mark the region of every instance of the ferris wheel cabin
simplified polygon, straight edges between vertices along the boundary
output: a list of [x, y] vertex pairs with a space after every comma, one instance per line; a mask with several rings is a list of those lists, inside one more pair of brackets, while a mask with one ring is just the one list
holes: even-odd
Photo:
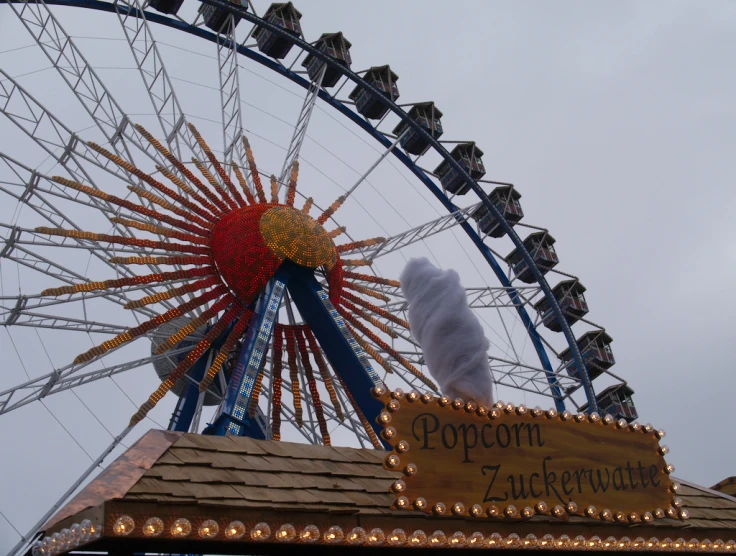
[[[437, 109], [433, 101], [415, 104], [409, 111], [408, 116], [423, 128], [434, 138], [438, 139], [443, 133], [441, 122], [442, 112]], [[429, 142], [418, 132], [413, 129], [409, 128], [408, 124], [403, 121], [393, 129], [393, 133], [397, 136], [404, 134], [400, 143], [406, 152], [416, 155], [422, 155], [429, 149]]]
[[[491, 203], [499, 210], [510, 225], [513, 226], [522, 219], [524, 215], [519, 200], [521, 195], [512, 185], [496, 187], [488, 196]], [[477, 221], [480, 229], [484, 234], [497, 238], [502, 237], [505, 233], [500, 224], [485, 206], [482, 205], [473, 213], [472, 218]]]
[[[340, 64], [349, 68], [352, 62], [349, 51], [352, 45], [343, 35], [341, 31], [334, 33], [323, 33], [316, 42], [314, 46], [324, 53], [335, 59]], [[302, 65], [307, 71], [309, 76], [312, 81], [317, 81], [325, 63], [310, 54], [305, 59]], [[332, 87], [337, 83], [342, 74], [328, 65], [322, 81], [322, 87]]]
[[[302, 35], [302, 31], [300, 21], [302, 14], [293, 5], [292, 2], [271, 4], [262, 19], [284, 29], [291, 34], [298, 37]], [[254, 32], [253, 35], [257, 42], [259, 50], [268, 56], [278, 59], [282, 59], [286, 57], [292, 48], [293, 43], [262, 27], [258, 27]]]
[[[202, 15], [205, 25], [212, 30], [216, 32], [222, 31], [230, 13], [223, 9], [203, 3], [199, 7], [199, 13]], [[247, 10], [248, 6], [247, 0], [228, 0], [233, 4]], [[240, 20], [240, 17], [233, 15], [233, 25], [236, 27]]]
[[[553, 294], [559, 305], [569, 325], [573, 324], [587, 314], [589, 310], [584, 295], [586, 288], [577, 280], [567, 280], [559, 282], [552, 290]], [[538, 312], [545, 327], [559, 333], [562, 329], [556, 318], [547, 298], [545, 297], [533, 306]]]
[[[616, 363], [610, 346], [612, 339], [605, 331], [595, 330], [583, 334], [576, 342], [582, 355], [583, 361], [587, 370], [591, 380], [597, 377]], [[569, 376], [580, 379], [580, 374], [571, 353], [569, 347], [560, 353], [560, 357], [567, 370]]]
[[[629, 422], [636, 420], [639, 416], [633, 401], [633, 397], [634, 391], [627, 384], [618, 384], [610, 387], [599, 393], [596, 397], [599, 407], [599, 411], [602, 415], [609, 414], [618, 419], [622, 418]], [[580, 407], [580, 412], [587, 412], [588, 403]]]
[[183, 3], [183, 0], [150, 0], [149, 7], [153, 9], [162, 13], [172, 15], [176, 15], [178, 11], [181, 7]]
[[[522, 242], [529, 252], [537, 266], [544, 275], [558, 264], [559, 260], [554, 248], [555, 239], [546, 231], [542, 231], [532, 233]], [[505, 257], [506, 262], [511, 266], [516, 277], [523, 282], [532, 284], [535, 280], [534, 276], [518, 249], [515, 249]]]
[[[396, 82], [399, 76], [391, 70], [389, 65], [372, 67], [364, 74], [364, 79], [379, 90], [382, 95], [393, 101], [399, 98], [399, 91]], [[353, 90], [348, 97], [355, 102], [356, 108], [360, 114], [369, 119], [380, 119], [387, 113], [388, 107], [381, 102], [380, 98], [364, 88], [357, 86]]]
[[[486, 173], [485, 168], [481, 159], [483, 152], [476, 146], [475, 142], [460, 143], [452, 150], [450, 154], [459, 164], [473, 179], [477, 180], [483, 177]], [[465, 181], [456, 171], [452, 169], [447, 161], [443, 161], [433, 172], [439, 177], [443, 187], [449, 192], [454, 194], [463, 195], [469, 191], [470, 187]]]

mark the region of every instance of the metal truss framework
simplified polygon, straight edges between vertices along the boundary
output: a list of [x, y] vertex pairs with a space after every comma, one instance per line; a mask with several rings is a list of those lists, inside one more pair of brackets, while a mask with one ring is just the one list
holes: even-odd
[[[452, 226], [466, 222], [468, 217], [472, 213], [471, 209], [476, 209], [480, 203], [466, 209], [458, 210], [437, 220], [389, 239], [385, 243], [375, 246], [374, 252], [371, 256], [371, 260], [401, 248], [412, 243], [416, 242], [441, 232]], [[506, 307], [517, 307], [519, 303], [509, 302], [502, 302], [501, 296], [507, 294], [510, 288], [496, 288], [494, 293], [492, 288], [477, 288], [473, 295], [471, 303], [475, 303], [474, 307], [493, 307], [497, 308]], [[306, 128], [317, 96], [321, 96], [319, 87], [316, 87], [312, 93], [312, 103], [308, 110], [306, 122], [303, 126], [304, 131], [299, 138], [298, 130], [304, 110], [307, 105], [306, 101], [311, 97], [308, 92], [297, 126], [295, 126], [295, 132], [290, 145], [290, 152], [295, 145], [297, 153], [292, 156], [292, 160], [296, 158], [306, 133]], [[172, 98], [176, 102], [171, 85], [165, 73], [165, 69], [161, 63], [159, 70], [147, 74], [152, 77], [151, 86], [161, 84], [156, 82], [161, 75], [166, 76], [171, 95], [164, 94], [157, 97], [161, 102], [162, 106], [168, 103]], [[119, 17], [130, 17], [130, 13], [135, 10], [139, 10], [140, 6], [137, 2], [134, 4], [126, 4], [127, 8], [120, 10], [120, 2], [116, 2], [115, 4]], [[155, 44], [149, 34], [143, 34], [144, 46], [148, 39], [148, 45], [140, 52], [145, 52], [147, 57], [152, 52], [158, 52], [155, 48]], [[112, 136], [113, 140], [124, 143], [124, 133], [130, 126], [123, 121], [122, 126], [118, 126], [121, 130], [118, 134]], [[178, 133], [182, 128], [186, 130], [186, 126], [180, 125], [183, 121], [183, 113], [181, 119], [175, 120], [180, 122], [178, 127], [173, 123], [175, 119], [171, 119], [172, 124], [170, 128]], [[280, 181], [283, 183], [286, 173], [290, 165], [288, 154], [284, 166], [284, 170]], [[71, 148], [66, 158], [79, 155], [75, 148]], [[110, 164], [104, 160], [98, 160], [93, 164], [102, 167]], [[517, 362], [509, 361], [510, 366], [519, 366]], [[518, 293], [525, 288], [513, 288], [514, 291]], [[542, 288], [529, 288], [535, 290], [537, 294]], [[132, 50], [134, 42], [129, 39]], [[86, 153], [87, 156], [96, 157], [91, 153]], [[82, 159], [88, 162], [91, 161], [83, 156]], [[145, 76], [144, 70], [141, 68], [141, 74]], [[147, 30], [147, 22], [143, 19], [145, 26]], [[528, 303], [528, 297], [522, 304]], [[431, 225], [435, 226], [439, 225], [440, 230]], [[230, 49], [230, 52], [235, 52], [235, 49]], [[544, 371], [544, 369], [537, 369], [537, 371]], [[221, 52], [218, 46], [218, 55]], [[141, 37], [136, 36], [135, 41]], [[176, 140], [176, 135], [171, 137]], [[526, 297], [522, 292], [521, 297]], [[151, 94], [151, 90], [149, 86], [149, 94]], [[38, 181], [38, 177], [33, 178]], [[237, 66], [237, 60], [234, 65]], [[154, 105], [157, 103], [154, 99]], [[124, 16], [121, 12], [125, 12]]]
[[[341, 87], [351, 80], [358, 83], [363, 87], [376, 94], [372, 85], [368, 84], [347, 68], [341, 67], [316, 49], [298, 38], [289, 38], [301, 48], [300, 52], [306, 52], [318, 57], [334, 69], [341, 71], [346, 78]], [[253, 23], [279, 35], [285, 36], [285, 32], [277, 27], [237, 8], [216, 0], [203, 0], [207, 3], [229, 11]], [[295, 77], [291, 70], [299, 56], [287, 67], [279, 62], [267, 61], [250, 50], [244, 45], [238, 45], [238, 51], [285, 75], [294, 81], [299, 82], [299, 78]], [[477, 186], [473, 187], [472, 181], [454, 160], [449, 160], [449, 156], [445, 149], [433, 138], [429, 137], [430, 144], [449, 162], [451, 167], [467, 180], [473, 190], [480, 195], [483, 203], [489, 205]], [[160, 23], [184, 30], [192, 32], [193, 27], [187, 27], [187, 23], [183, 21], [176, 22], [155, 14], [148, 14], [148, 18]], [[391, 101], [381, 99], [386, 105], [412, 128], [416, 131], [423, 132], [415, 122], [409, 120], [404, 112]], [[86, 5], [100, 9], [106, 9], [104, 3], [93, 0], [53, 0], [54, 3], [64, 3]], [[574, 358], [577, 359], [580, 355], [569, 327], [562, 323], [563, 333], [568, 341]], [[326, 93], [319, 92], [319, 96], [326, 100], [343, 113], [350, 112], [340, 102], [335, 100], [335, 95], [331, 96]], [[210, 33], [197, 28], [194, 34], [214, 41]], [[373, 134], [377, 139], [381, 140], [367, 123], [359, 122], [351, 116], [354, 121]], [[542, 280], [543, 290], [546, 296], [550, 295], [549, 286], [535, 273], [535, 277]], [[584, 384], [587, 396], [591, 397], [592, 390], [587, 379]], [[520, 243], [519, 239], [513, 231], [507, 232], [515, 243]], [[553, 299], [552, 308], [557, 315], [559, 309]], [[535, 340], [538, 352], [542, 349], [540, 340]], [[493, 215], [496, 212], [493, 207], [487, 207]], [[528, 255], [525, 249], [521, 248], [522, 255]], [[540, 351], [540, 357], [546, 358]], [[423, 177], [413, 172], [426, 182]], [[536, 269], [532, 263], [531, 268]], [[396, 155], [401, 159], [402, 155]]]
[[241, 103], [236, 32], [236, 23], [234, 15], [229, 15], [217, 36], [217, 57], [219, 72], [223, 140], [224, 150], [223, 158], [225, 168], [229, 168], [232, 160], [242, 167], [245, 159], [245, 153], [242, 141], [243, 131], [241, 112]]
[[317, 98], [321, 90], [322, 83], [325, 75], [327, 66], [323, 66], [316, 81], [311, 82], [305, 96], [287, 151], [278, 180], [280, 185], [284, 184], [292, 165], [298, 158], [311, 118]]

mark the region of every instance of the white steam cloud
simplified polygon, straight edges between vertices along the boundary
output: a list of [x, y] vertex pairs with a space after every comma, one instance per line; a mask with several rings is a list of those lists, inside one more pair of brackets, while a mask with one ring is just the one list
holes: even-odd
[[490, 406], [493, 402], [491, 377], [487, 353], [490, 344], [484, 333], [482, 326], [468, 305], [466, 294], [455, 271], [438, 269], [424, 257], [408, 261], [400, 278], [402, 290], [409, 304], [408, 319], [412, 334], [422, 348], [429, 372], [437, 382], [443, 394], [453, 398], [458, 397]]

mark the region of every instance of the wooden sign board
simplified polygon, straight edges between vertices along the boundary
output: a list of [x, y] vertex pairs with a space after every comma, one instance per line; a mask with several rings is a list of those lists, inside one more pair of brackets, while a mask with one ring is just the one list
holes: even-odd
[[530, 517], [536, 513], [546, 513], [562, 517], [572, 514], [626, 522], [647, 522], [657, 517], [677, 517], [680, 501], [674, 496], [669, 473], [674, 469], [662, 458], [667, 449], [659, 446], [660, 433], [651, 427], [631, 426], [610, 416], [586, 415], [527, 409], [510, 405], [492, 408], [478, 407], [475, 403], [410, 393], [392, 392], [379, 388], [375, 394], [387, 407], [377, 419], [384, 425], [383, 436], [393, 449], [384, 462], [385, 468], [403, 471], [405, 476], [391, 487], [398, 496], [394, 507], [420, 510], [437, 515], [462, 515], [515, 518]]

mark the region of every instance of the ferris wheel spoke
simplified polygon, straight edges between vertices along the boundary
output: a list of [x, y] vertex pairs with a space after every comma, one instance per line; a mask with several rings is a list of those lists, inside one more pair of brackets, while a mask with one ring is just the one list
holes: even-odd
[[7, 413], [53, 394], [67, 390], [151, 364], [156, 361], [169, 358], [175, 355], [186, 353], [192, 346], [187, 346], [181, 348], [168, 351], [162, 354], [105, 367], [101, 369], [80, 374], [80, 370], [88, 364], [70, 365], [57, 369], [50, 373], [33, 379], [0, 393], [0, 415]]
[[11, 8], [38, 45], [48, 58], [113, 148], [118, 151], [122, 148], [128, 156], [128, 160], [133, 160], [124, 138], [134, 142], [136, 147], [159, 164], [164, 163], [157, 151], [130, 125], [130, 120], [71, 38], [45, 3], [25, 0], [20, 4], [9, 3]]
[[115, 335], [125, 332], [128, 328], [127, 326], [73, 318], [34, 312], [24, 308], [22, 303], [28, 299], [20, 295], [13, 306], [4, 306], [3, 299], [0, 299], [0, 325], [5, 326], [9, 325], [22, 327], [45, 328], [58, 330]]
[[306, 94], [298, 117], [295, 125], [293, 134], [291, 138], [278, 180], [279, 184], [285, 183], [286, 178], [294, 162], [298, 159], [301, 147], [305, 137], [322, 83], [328, 66], [325, 63], [318, 76], [317, 80], [311, 82]]
[[[38, 237], [34, 231], [11, 226], [9, 237], [0, 251], [0, 258], [9, 260], [40, 273], [71, 285], [82, 282], [90, 282], [89, 278], [74, 271], [47, 257], [42, 256], [27, 246], [60, 247], [82, 249], [86, 251], [93, 250], [94, 247], [70, 242], [64, 243], [48, 241], [43, 238]], [[104, 290], [99, 292], [99, 296], [122, 306], [130, 302], [127, 292], [141, 290], [151, 294], [150, 285], [142, 285], [123, 291], [114, 291]], [[156, 316], [158, 313], [149, 307], [145, 306], [132, 309], [133, 314], [141, 314], [147, 317]], [[170, 285], [183, 280], [174, 280], [161, 285]], [[23, 239], [23, 233], [32, 236], [30, 240]], [[169, 307], [169, 302], [164, 302], [165, 306]], [[6, 227], [1, 223], [0, 227]], [[103, 259], [106, 263], [108, 259]]]
[[187, 125], [186, 118], [177, 97], [171, 80], [139, 0], [114, 0], [113, 4], [128, 44], [145, 85], [156, 114], [167, 144], [174, 155], [181, 160], [181, 140], [204, 165], [209, 165], [206, 155]]
[[241, 103], [236, 32], [236, 22], [233, 15], [228, 15], [223, 27], [217, 35], [217, 58], [219, 71], [221, 111], [223, 125], [224, 167], [229, 168], [231, 161], [235, 161], [240, 167], [245, 159], [245, 152], [242, 140], [243, 132], [241, 113]]
[[365, 248], [360, 249], [364, 258], [368, 261], [372, 261], [379, 257], [398, 251], [412, 244], [426, 239], [432, 236], [445, 231], [468, 220], [473, 213], [480, 205], [480, 203], [458, 210], [386, 239], [378, 244]]

